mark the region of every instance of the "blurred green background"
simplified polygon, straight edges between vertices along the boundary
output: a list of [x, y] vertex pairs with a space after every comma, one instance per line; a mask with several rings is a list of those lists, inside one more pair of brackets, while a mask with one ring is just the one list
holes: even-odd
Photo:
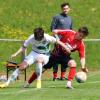
[[[47, 33], [51, 34], [50, 29], [50, 24], [53, 16], [61, 12], [60, 5], [61, 3], [65, 2], [69, 2], [71, 6], [71, 10], [69, 15], [72, 16], [73, 22], [74, 24], [73, 29], [77, 30], [80, 26], [86, 26], [89, 28], [90, 34], [87, 38], [100, 38], [100, 20], [99, 22], [100, 16], [100, 8], [99, 4], [100, 0], [58, 0], [0, 0], [0, 38], [5, 38], [16, 39], [25, 40], [31, 34], [32, 34], [34, 28], [40, 26], [42, 26], [45, 30]], [[100, 42], [85, 42], [86, 46], [86, 63], [87, 67], [92, 70], [100, 68], [99, 67], [100, 57]], [[12, 53], [13, 53], [20, 47], [22, 43], [16, 42], [8, 42], [0, 41], [0, 65], [1, 71], [4, 67], [4, 64], [7, 59], [8, 61], [8, 59]], [[79, 63], [79, 59], [78, 54], [74, 53], [73, 56], [78, 63], [78, 66], [80, 66]], [[19, 55], [15, 60], [15, 61], [20, 62], [21, 57]]]

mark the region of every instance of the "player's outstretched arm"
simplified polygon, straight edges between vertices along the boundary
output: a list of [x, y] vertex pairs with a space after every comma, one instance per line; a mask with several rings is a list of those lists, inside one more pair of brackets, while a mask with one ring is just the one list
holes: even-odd
[[81, 58], [80, 63], [81, 61], [81, 67], [82, 71], [87, 73], [88, 71], [87, 67], [85, 67], [85, 58]]
[[70, 49], [62, 42], [59, 40], [57, 40], [57, 43], [63, 47], [66, 51], [67, 53], [71, 53]]
[[63, 30], [57, 29], [56, 29], [52, 31], [53, 34], [57, 34]]
[[26, 48], [22, 47], [18, 50], [18, 51], [11, 55], [11, 58], [13, 58], [20, 54], [20, 53], [25, 52]]

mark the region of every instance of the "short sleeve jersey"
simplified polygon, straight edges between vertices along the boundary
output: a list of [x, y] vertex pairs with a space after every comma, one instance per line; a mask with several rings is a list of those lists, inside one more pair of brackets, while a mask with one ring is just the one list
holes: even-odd
[[23, 46], [26, 47], [30, 44], [32, 44], [32, 50], [38, 53], [49, 53], [50, 52], [50, 48], [49, 47], [50, 43], [55, 43], [56, 42], [56, 38], [53, 37], [47, 34], [44, 34], [44, 39], [40, 41], [35, 40], [34, 35], [32, 35], [24, 42]]
[[82, 40], [76, 40], [75, 38], [75, 34], [76, 36], [77, 32], [72, 30], [66, 29], [67, 30], [63, 30], [57, 34], [61, 35], [61, 39], [60, 39], [64, 44], [65, 42], [66, 46], [68, 46], [72, 52], [77, 50], [79, 54], [80, 58], [86, 57], [85, 56], [85, 46]]

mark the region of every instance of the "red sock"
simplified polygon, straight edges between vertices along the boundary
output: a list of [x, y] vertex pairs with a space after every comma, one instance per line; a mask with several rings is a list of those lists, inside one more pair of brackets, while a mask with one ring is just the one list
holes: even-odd
[[37, 78], [37, 74], [34, 72], [29, 79], [28, 82], [30, 84]]
[[73, 80], [74, 76], [75, 78], [76, 71], [76, 67], [70, 67], [69, 76], [68, 74], [68, 79], [69, 81]]
[[64, 78], [65, 76], [65, 72], [61, 72], [61, 78]]
[[53, 78], [57, 78], [57, 73], [54, 73], [53, 71]]

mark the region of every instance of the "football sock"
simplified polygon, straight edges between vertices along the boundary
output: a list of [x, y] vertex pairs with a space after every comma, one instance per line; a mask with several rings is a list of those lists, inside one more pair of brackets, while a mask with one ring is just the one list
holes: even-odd
[[28, 81], [29, 85], [30, 84], [36, 79], [37, 79], [37, 75], [36, 72], [33, 72], [31, 76]]
[[11, 81], [12, 81], [16, 80], [19, 74], [20, 70], [17, 68], [10, 77], [9, 76], [7, 83], [6, 81], [6, 85], [9, 85]]
[[[37, 75], [36, 72], [33, 72], [28, 81], [29, 85], [30, 84], [36, 79], [37, 79]], [[45, 69], [43, 69], [42, 72], [43, 73], [47, 70]]]
[[37, 63], [36, 66], [37, 80], [41, 80], [42, 72], [42, 63]]
[[41, 80], [37, 80], [37, 84], [36, 88], [41, 88]]
[[57, 73], [53, 72], [53, 78], [57, 78]]
[[37, 63], [36, 66], [37, 79], [37, 83], [36, 87], [39, 88], [41, 88], [41, 82], [42, 70], [42, 63]]
[[76, 71], [76, 67], [70, 67], [69, 76], [68, 74], [68, 79], [69, 81], [73, 80], [74, 76], [75, 78]]
[[65, 72], [61, 72], [61, 78], [64, 78], [65, 76]]

